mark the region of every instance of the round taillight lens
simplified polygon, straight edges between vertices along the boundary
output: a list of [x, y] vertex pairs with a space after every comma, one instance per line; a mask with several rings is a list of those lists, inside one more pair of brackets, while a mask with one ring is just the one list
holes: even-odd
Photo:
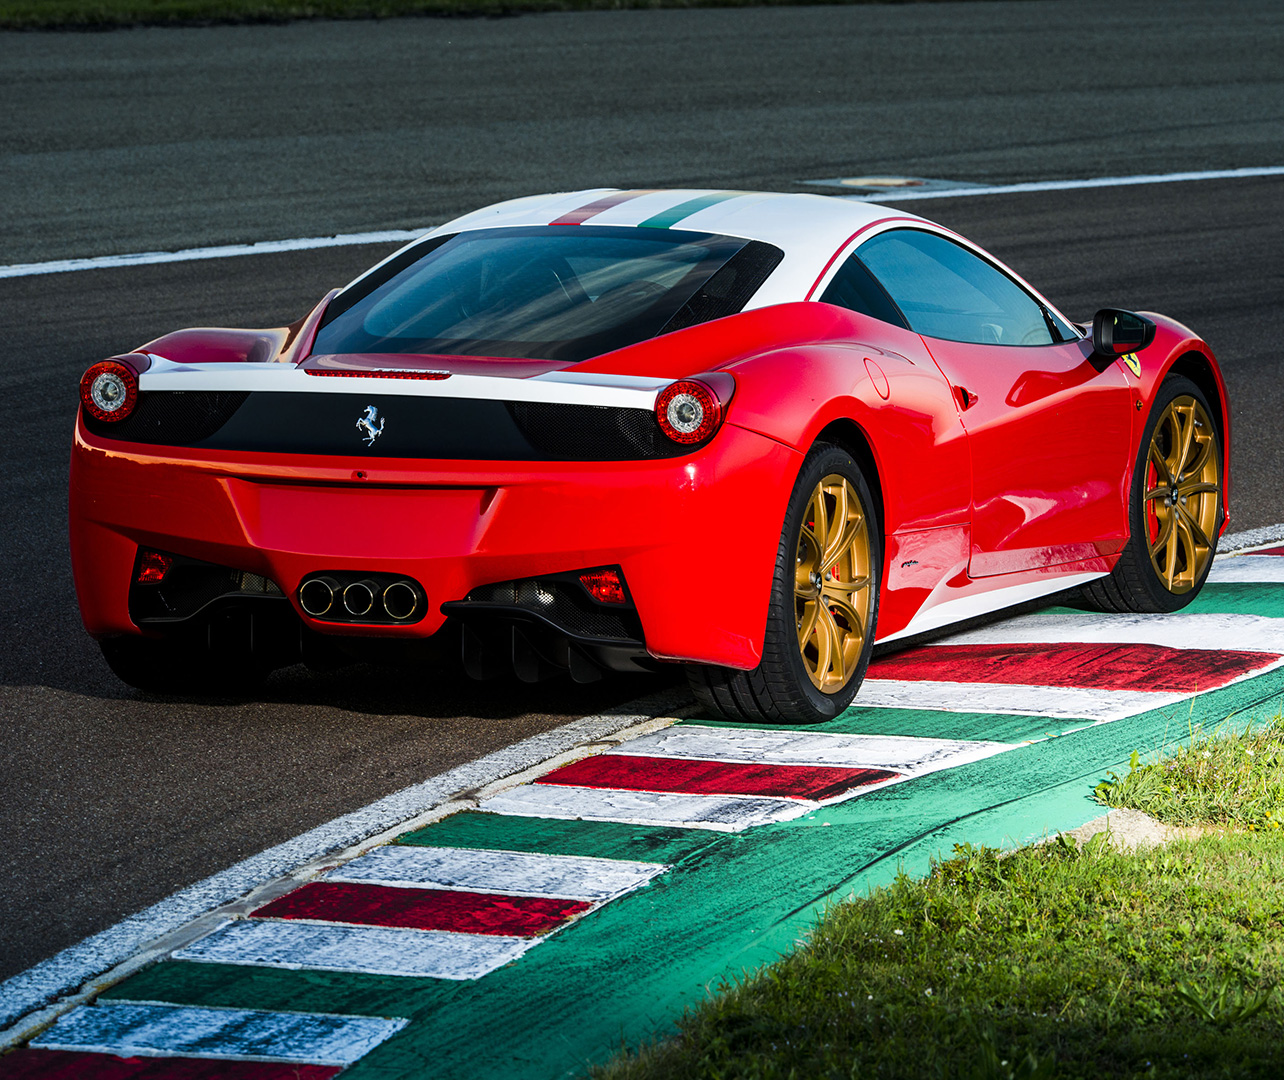
[[116, 361], [105, 361], [94, 365], [81, 377], [80, 392], [82, 404], [86, 411], [97, 420], [111, 422], [123, 420], [134, 410], [138, 394], [138, 378], [136, 372], [127, 365]]
[[718, 430], [723, 418], [722, 404], [713, 390], [700, 381], [682, 380], [669, 385], [661, 392], [656, 401], [657, 419], [664, 434], [678, 444], [693, 445], [706, 441]]

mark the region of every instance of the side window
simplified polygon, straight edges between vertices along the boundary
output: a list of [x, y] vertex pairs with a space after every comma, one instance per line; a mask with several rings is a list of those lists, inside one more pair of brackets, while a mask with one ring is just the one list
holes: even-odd
[[882, 233], [858, 247], [859, 258], [897, 304], [913, 330], [926, 336], [962, 342], [1034, 346], [1051, 344], [1061, 339], [1061, 333], [1054, 334], [1042, 306], [1011, 279], [963, 247], [933, 233], [904, 229]]
[[820, 297], [820, 301], [843, 307], [901, 327], [907, 327], [905, 319], [884, 290], [854, 254], [845, 261]]

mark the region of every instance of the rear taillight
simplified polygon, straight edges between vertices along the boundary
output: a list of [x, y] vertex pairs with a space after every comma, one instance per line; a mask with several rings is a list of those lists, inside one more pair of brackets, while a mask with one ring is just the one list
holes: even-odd
[[162, 581], [173, 563], [173, 557], [153, 550], [144, 549], [139, 552], [135, 581], [139, 584], [154, 584]]
[[131, 367], [118, 361], [110, 360], [95, 364], [84, 373], [80, 385], [80, 393], [82, 404], [86, 411], [97, 420], [111, 422], [123, 420], [134, 410], [138, 395], [138, 375]]
[[[705, 442], [713, 436], [721, 425], [725, 415], [725, 400], [729, 400], [734, 383], [729, 375], [718, 373], [708, 381], [687, 379], [672, 383], [659, 394], [655, 406], [658, 423], [666, 437], [679, 444], [694, 446]], [[712, 384], [716, 380], [725, 384], [726, 393], [721, 397]]]

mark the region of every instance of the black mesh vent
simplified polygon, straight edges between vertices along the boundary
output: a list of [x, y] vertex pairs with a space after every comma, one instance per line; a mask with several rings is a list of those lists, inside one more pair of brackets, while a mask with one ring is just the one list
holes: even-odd
[[750, 241], [719, 269], [664, 326], [661, 333], [671, 332], [733, 314], [738, 313], [761, 286], [783, 258], [783, 251], [773, 245], [758, 241]]
[[138, 403], [133, 413], [123, 421], [106, 422], [95, 419], [86, 411], [84, 417], [87, 429], [96, 435], [133, 442], [172, 445], [189, 445], [200, 441], [217, 432], [248, 399], [248, 391], [164, 391], [140, 393]]
[[573, 460], [624, 460], [677, 456], [690, 450], [671, 441], [664, 436], [653, 412], [648, 410], [554, 403], [510, 403], [509, 408], [519, 428], [532, 445], [552, 459]]
[[275, 583], [261, 575], [178, 556], [171, 556], [172, 564], [161, 582], [140, 584], [136, 580], [129, 591], [129, 608], [131, 617], [137, 622], [182, 619], [192, 616], [214, 600], [230, 595], [283, 598], [283, 593]]
[[521, 608], [542, 616], [574, 637], [629, 641], [641, 640], [640, 628], [631, 609], [622, 608], [619, 612], [592, 604], [577, 586], [564, 580], [550, 579], [527, 579], [480, 586], [470, 591], [466, 602], [469, 606], [490, 604]]

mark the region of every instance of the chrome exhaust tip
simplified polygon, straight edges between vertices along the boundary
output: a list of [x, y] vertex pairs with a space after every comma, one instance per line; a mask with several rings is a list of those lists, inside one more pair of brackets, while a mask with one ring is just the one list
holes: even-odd
[[397, 621], [403, 621], [412, 617], [418, 609], [419, 598], [417, 590], [407, 581], [395, 581], [384, 589], [382, 596], [383, 607], [388, 616]]
[[339, 587], [337, 582], [328, 577], [315, 577], [305, 580], [300, 586], [298, 592], [299, 603], [305, 613], [313, 617], [320, 617], [330, 612], [335, 603]]
[[349, 584], [343, 591], [342, 595], [343, 607], [351, 615], [355, 617], [367, 616], [373, 609], [378, 587], [374, 582], [367, 580], [361, 580]]

